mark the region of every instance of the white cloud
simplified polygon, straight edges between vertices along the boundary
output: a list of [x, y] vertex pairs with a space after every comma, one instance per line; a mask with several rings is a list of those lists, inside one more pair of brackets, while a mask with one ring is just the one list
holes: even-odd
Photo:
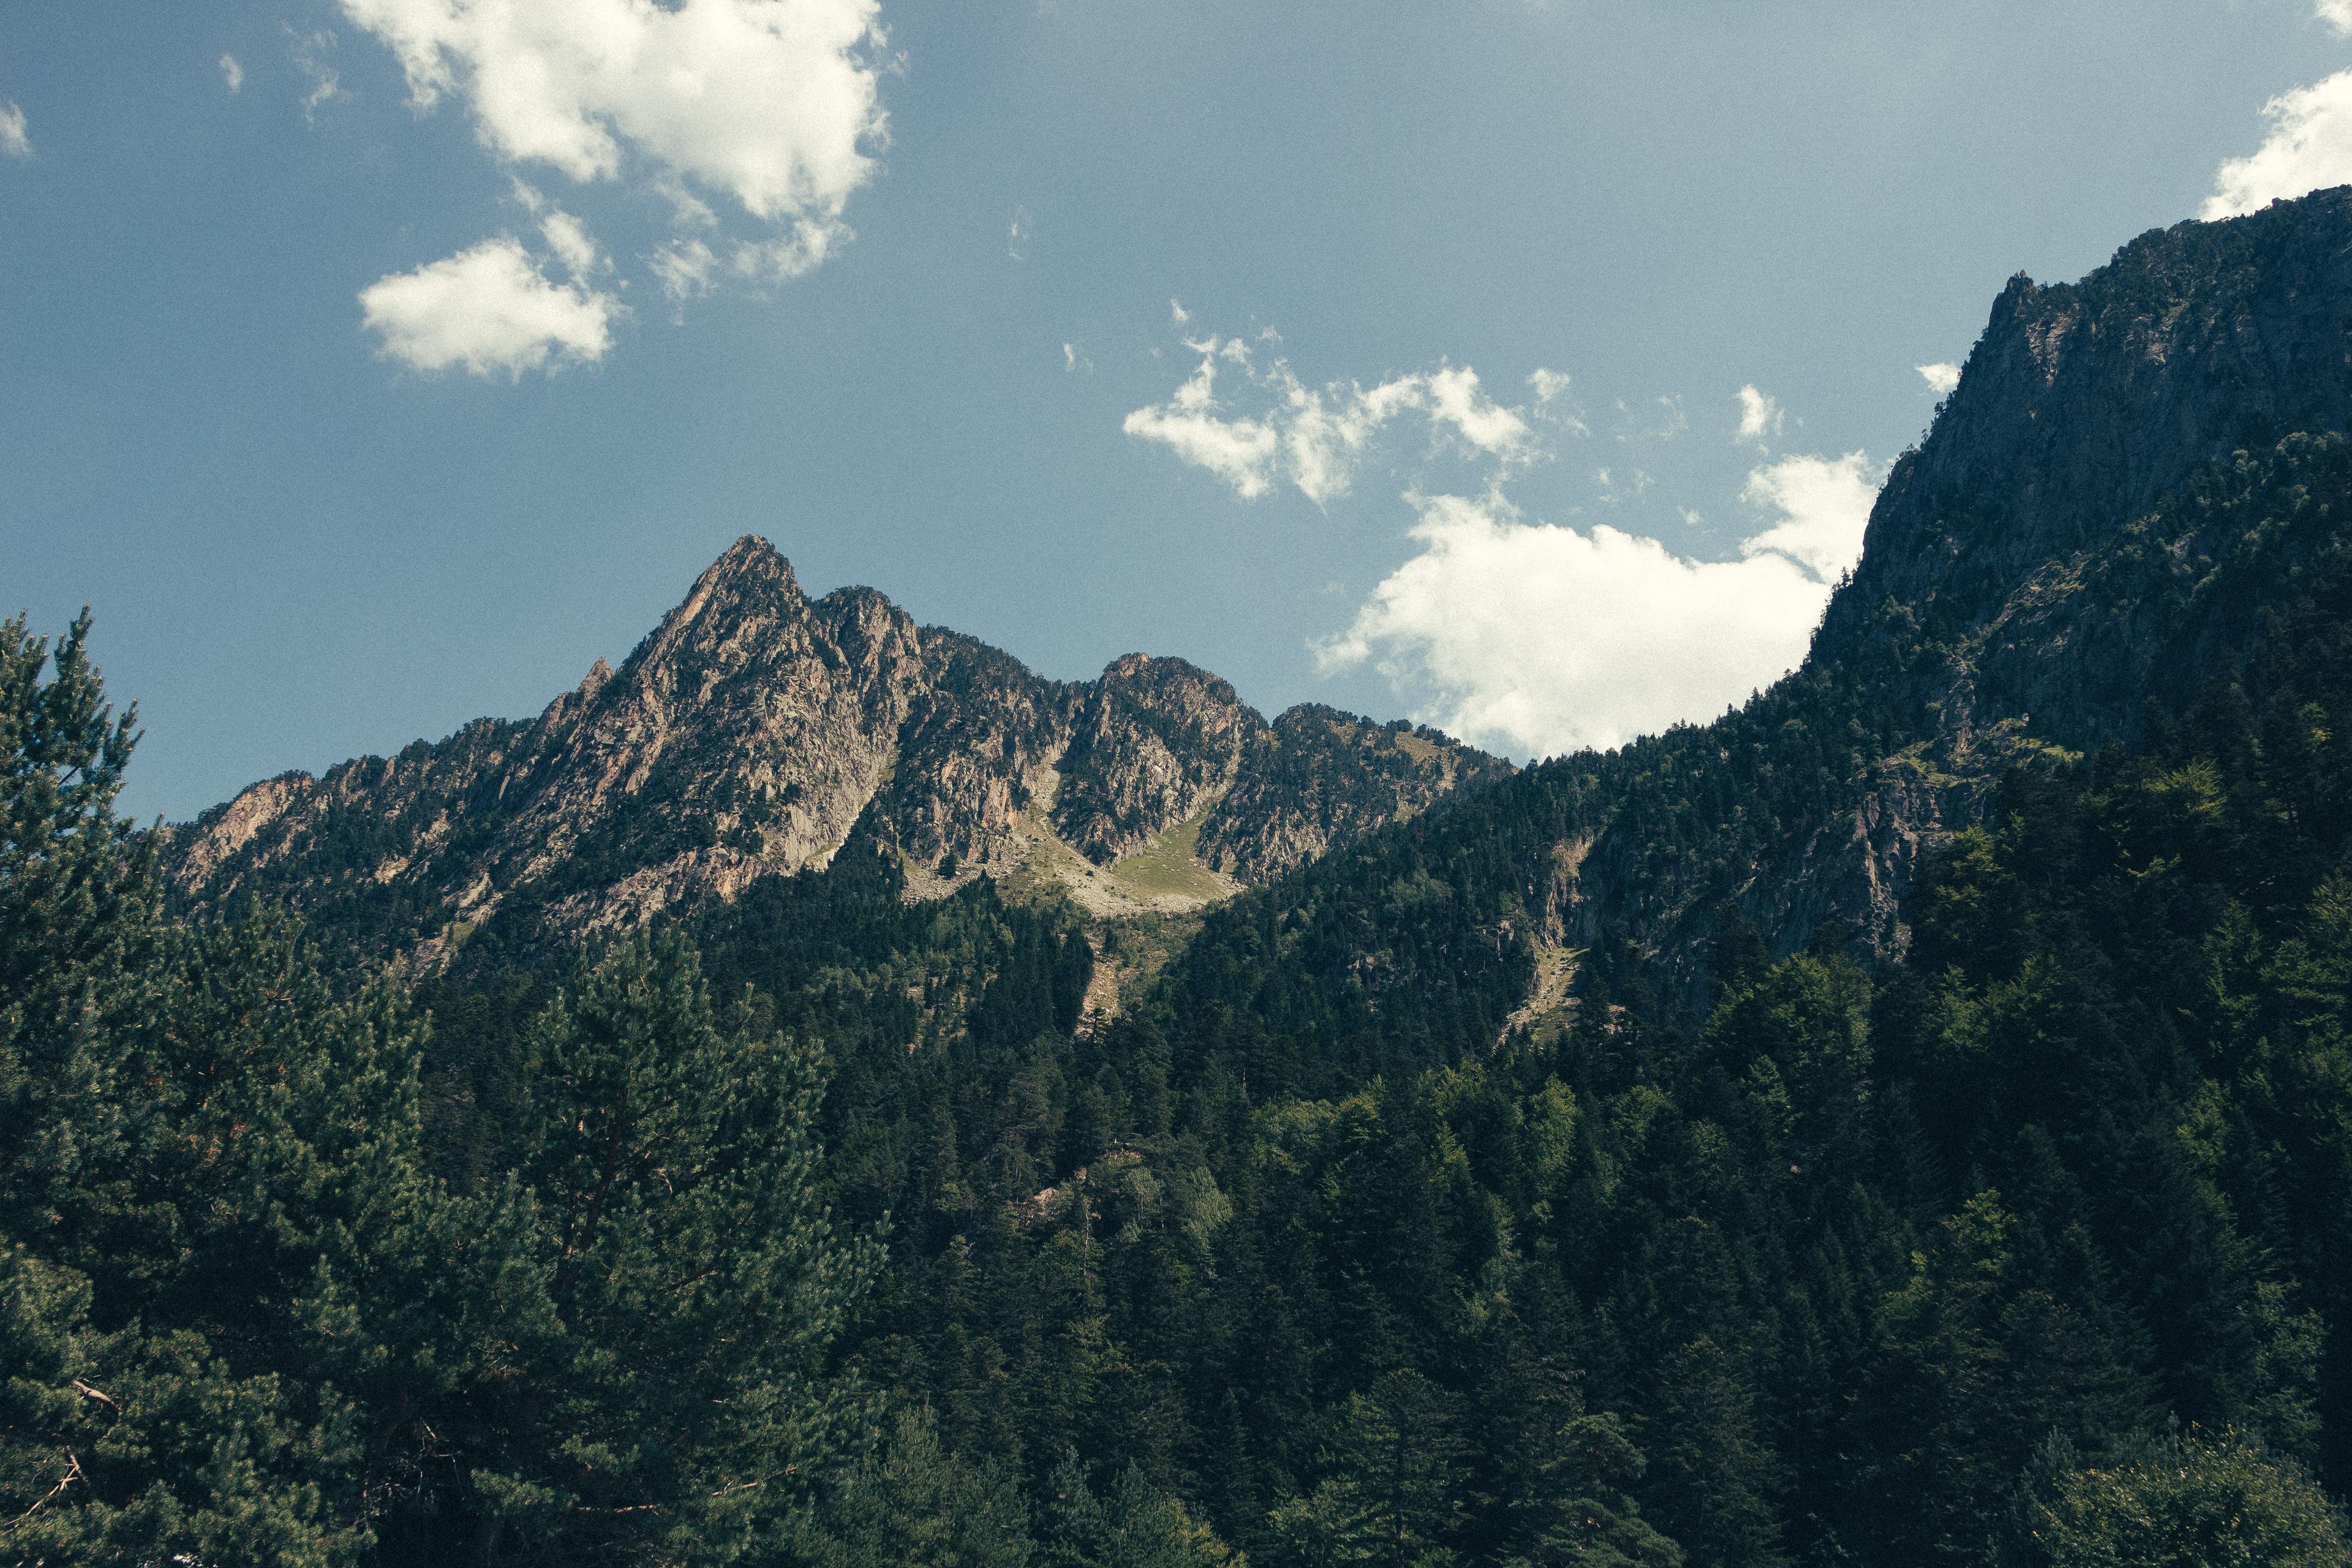
[[543, 216], [541, 233], [551, 249], [575, 279], [584, 282], [594, 273], [606, 266], [599, 249], [581, 221], [570, 214], [556, 208]]
[[359, 293], [366, 328], [382, 335], [383, 354], [422, 372], [436, 372], [461, 365], [470, 374], [520, 379], [522, 374], [564, 363], [599, 361], [610, 347], [612, 324], [622, 310], [616, 298], [582, 286], [559, 284], [550, 280], [516, 239], [504, 235], [407, 273], [386, 276]]
[[1780, 514], [1779, 523], [1741, 542], [1742, 554], [1749, 558], [1773, 552], [1793, 560], [1822, 581], [1832, 581], [1858, 560], [1877, 483], [1864, 452], [1857, 450], [1842, 458], [1789, 457], [1751, 471], [1742, 493], [1745, 500]]
[[1085, 371], [1090, 373], [1094, 370], [1093, 362], [1073, 342], [1065, 342], [1062, 345], [1066, 371], [1070, 372]]
[[1741, 417], [1735, 440], [1763, 446], [1769, 438], [1777, 438], [1784, 425], [1785, 413], [1778, 402], [1750, 384], [1739, 388], [1738, 395], [1741, 409]]
[[1191, 315], [1177, 299], [1171, 298], [1170, 301], [1171, 314], [1173, 324], [1180, 327], [1188, 324], [1191, 320]]
[[27, 133], [26, 115], [20, 107], [12, 100], [0, 107], [0, 154], [17, 159], [26, 159], [32, 155], [33, 149]]
[[2314, 15], [2340, 37], [2352, 37], [2352, 0], [2315, 0]]
[[[1404, 375], [1367, 389], [1353, 381], [1310, 388], [1281, 359], [1258, 368], [1247, 342], [1213, 337], [1185, 342], [1202, 360], [1192, 374], [1167, 402], [1135, 410], [1123, 421], [1126, 433], [1166, 445], [1184, 460], [1218, 475], [1244, 499], [1255, 499], [1286, 481], [1319, 505], [1348, 492], [1355, 466], [1372, 437], [1402, 414], [1423, 415], [1433, 433], [1507, 465], [1534, 458], [1537, 449], [1526, 416], [1486, 397], [1473, 369], [1451, 366]], [[1221, 369], [1234, 374], [1262, 409], [1253, 415], [1229, 414], [1215, 387]]]
[[847, 197], [869, 180], [886, 128], [871, 53], [883, 43], [875, 0], [341, 0], [345, 16], [392, 47], [404, 68], [414, 105], [426, 110], [448, 95], [470, 108], [480, 142], [502, 162], [547, 164], [580, 183], [617, 177], [634, 170], [730, 196], [751, 218], [791, 231], [785, 242], [756, 245], [730, 264], [739, 276], [783, 279], [816, 264], [833, 243]]
[[[1245, 500], [1265, 494], [1275, 479], [1283, 444], [1281, 436], [1270, 422], [1219, 418], [1214, 383], [1220, 358], [1247, 365], [1247, 345], [1212, 339], [1192, 345], [1202, 354], [1201, 364], [1167, 403], [1132, 411], [1122, 424], [1127, 434], [1162, 442], [1185, 460], [1223, 478]], [[1183, 320], [1181, 309], [1171, 302], [1171, 309]]]
[[[1932, 393], [1939, 397], [1948, 395], [1957, 388], [1961, 375], [1961, 366], [1946, 361], [1915, 367]], [[2352, 4], [2352, 0], [2346, 0], [2346, 4]]]
[[1327, 669], [1370, 661], [1402, 689], [1434, 693], [1420, 716], [1473, 742], [1528, 756], [1612, 745], [1724, 710], [1801, 661], [1837, 576], [1856, 559], [1872, 492], [1865, 459], [1857, 452], [1843, 458], [1791, 458], [1754, 470], [1745, 497], [1778, 518], [1743, 543], [1741, 560], [1701, 563], [1677, 555], [1659, 542], [1601, 525], [1587, 531], [1527, 522], [1501, 498], [1414, 497], [1420, 552], [1377, 586], [1347, 633], [1317, 651]]
[[1029, 219], [1024, 208], [1016, 207], [1008, 226], [1007, 248], [1010, 258], [1018, 261], [1024, 259], [1024, 248], [1031, 232]]
[[219, 58], [218, 66], [228, 90], [233, 94], [240, 91], [244, 79], [244, 68], [232, 54], [225, 52]]
[[[2200, 216], [2211, 221], [2257, 210], [2274, 199], [2297, 197], [2317, 189], [2352, 182], [2352, 71], [2345, 71], [2273, 99], [2262, 111], [2271, 129], [2262, 146], [2247, 157], [2227, 161], [2217, 174], [2215, 190], [2203, 205]], [[2352, 0], [2342, 0], [2347, 13], [2352, 15]]]

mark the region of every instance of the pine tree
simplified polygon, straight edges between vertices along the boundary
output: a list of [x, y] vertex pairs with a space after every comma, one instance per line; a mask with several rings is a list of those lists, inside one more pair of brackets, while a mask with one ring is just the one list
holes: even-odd
[[823, 1053], [811, 1042], [752, 1035], [747, 1016], [715, 1017], [692, 947], [677, 938], [622, 941], [541, 1016], [530, 1033], [539, 1073], [520, 1183], [494, 1208], [527, 1219], [532, 1252], [512, 1262], [516, 1294], [501, 1322], [478, 1326], [511, 1342], [484, 1346], [464, 1416], [477, 1430], [463, 1502], [477, 1555], [490, 1560], [506, 1551], [716, 1564], [769, 1548], [825, 1475], [857, 1456], [873, 1419], [870, 1400], [829, 1369], [831, 1347], [880, 1263], [877, 1241], [837, 1238], [822, 1196], [814, 1122], [823, 1087]]

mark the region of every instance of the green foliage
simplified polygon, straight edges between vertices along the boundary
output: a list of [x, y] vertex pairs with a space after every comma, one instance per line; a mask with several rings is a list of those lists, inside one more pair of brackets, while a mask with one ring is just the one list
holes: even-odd
[[814, 1484], [866, 1440], [868, 1404], [834, 1368], [831, 1344], [879, 1260], [876, 1244], [835, 1237], [816, 1173], [822, 1052], [710, 1011], [690, 947], [624, 942], [526, 1028], [506, 1171], [457, 1192], [429, 1165], [420, 1066], [428, 1031], [389, 978], [348, 991], [331, 985], [289, 920], [259, 910], [234, 922], [191, 927], [159, 921], [149, 850], [109, 809], [131, 743], [127, 720], [110, 724], [76, 625], [43, 680], [44, 650], [12, 622], [0, 636], [1, 924], [11, 942], [0, 968], [8, 1111], [0, 1194], [0, 1527], [18, 1562], [303, 1564], [580, 1560], [718, 1563], [772, 1553]]
[[[1734, 898], [1793, 822], [1818, 822], [1923, 722], [1929, 632], [1890, 606], [1835, 655], [1717, 727], [1538, 768], [1190, 923], [1086, 931], [1070, 913], [1007, 903], [985, 876], [940, 901], [910, 904], [896, 860], [855, 839], [830, 865], [590, 953], [476, 934], [451, 969], [409, 992], [313, 954], [282, 915], [194, 927], [161, 918], [144, 843], [107, 805], [129, 746], [69, 636], [52, 678], [18, 626], [0, 644], [9, 763], [0, 948], [0, 1515], [25, 1560], [352, 1564], [461, 1562], [1111, 1564], [1980, 1564], [2341, 1561], [2330, 1498], [2352, 1484], [2352, 563], [2334, 520], [2352, 447], [2329, 437], [2230, 465], [2080, 574], [2147, 612], [2259, 629], [2243, 668], [2152, 717], [2138, 749], [2035, 756], [1922, 871], [1906, 963], [1866, 968], [1833, 933], [1776, 958]], [[1578, 966], [1566, 1027], [1508, 1029], [1533, 966], [1530, 933], [1570, 843], [1670, 899], [1613, 911]], [[1154, 988], [1122, 1017], [1085, 1019], [1093, 938]], [[1697, 917], [1713, 950], [1678, 982], [1659, 965]]]
[[901, 1410], [885, 1441], [871, 1451], [833, 1488], [797, 1531], [792, 1555], [813, 1568], [1027, 1568], [1035, 1559], [1027, 1508], [1017, 1486], [1002, 1467], [985, 1459], [972, 1461], [943, 1451], [927, 1412]]
[[28, 637], [22, 616], [0, 624], [0, 1206], [10, 1235], [85, 1225], [96, 1196], [86, 1187], [132, 1133], [123, 1126], [118, 1086], [121, 1067], [108, 1047], [110, 1035], [140, 1015], [141, 973], [152, 958], [157, 894], [151, 850], [112, 810], [135, 737], [132, 711], [113, 720], [86, 647], [89, 620], [86, 611], [50, 653], [47, 639]]
[[1045, 1568], [1225, 1568], [1241, 1561], [1205, 1527], [1192, 1521], [1179, 1501], [1152, 1489], [1137, 1468], [1127, 1468], [1106, 1495], [1098, 1495], [1089, 1487], [1085, 1467], [1072, 1450], [1045, 1479], [1045, 1546], [1038, 1562]]
[[1442, 1543], [1460, 1523], [1466, 1467], [1458, 1402], [1410, 1368], [1384, 1375], [1365, 1393], [1351, 1395], [1337, 1412], [1325, 1477], [1313, 1492], [1275, 1510], [1271, 1521], [1299, 1562], [1318, 1564], [1384, 1562], [1434, 1564], [1454, 1556]]
[[2107, 1465], [2082, 1466], [2070, 1446], [2057, 1438], [2043, 1451], [2016, 1508], [2004, 1560], [2045, 1568], [2317, 1568], [2352, 1561], [2352, 1540], [2341, 1516], [2300, 1467], [2228, 1428], [2210, 1436], [2193, 1430], [2136, 1441]]

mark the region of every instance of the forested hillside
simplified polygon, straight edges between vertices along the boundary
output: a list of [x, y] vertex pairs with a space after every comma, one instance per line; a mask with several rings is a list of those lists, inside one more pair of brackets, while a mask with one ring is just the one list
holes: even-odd
[[[0, 656], [0, 1537], [24, 1563], [1212, 1565], [2336, 1565], [2352, 1555], [2352, 195], [2147, 237], [2078, 287], [2012, 286], [1928, 442], [1899, 463], [1807, 666], [1719, 721], [1476, 783], [1435, 738], [1296, 710], [1247, 774], [1195, 672], [1138, 666], [1074, 712], [1072, 777], [1131, 783], [1037, 803], [1109, 858], [1137, 801], [1202, 822], [1204, 756], [1295, 816], [1225, 850], [1267, 857], [1265, 884], [1208, 910], [1105, 917], [1045, 888], [912, 854], [881, 784], [828, 855], [598, 927], [487, 917], [394, 963], [370, 819], [438, 845], [425, 809], [304, 820], [310, 881], [248, 852], [233, 890], [192, 900], [163, 862], [189, 852], [115, 816], [136, 723], [110, 716], [79, 624], [52, 647], [7, 622]], [[610, 880], [553, 861], [493, 886], [518, 907]], [[585, 846], [656, 843], [662, 798], [639, 788]], [[628, 698], [684, 722], [694, 658]], [[890, 742], [951, 784], [953, 746], [917, 723]], [[504, 831], [521, 820], [472, 784], [448, 797]], [[774, 718], [747, 659], [730, 710]], [[436, 752], [383, 770], [435, 790]], [[253, 894], [310, 897], [310, 926]]]

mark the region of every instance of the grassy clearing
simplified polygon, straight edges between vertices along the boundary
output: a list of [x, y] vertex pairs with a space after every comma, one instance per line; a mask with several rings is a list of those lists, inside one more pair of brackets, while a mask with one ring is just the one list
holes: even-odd
[[1222, 798], [1221, 791], [1183, 824], [1169, 830], [1141, 849], [1116, 862], [1108, 872], [1116, 887], [1140, 900], [1171, 897], [1211, 901], [1224, 898], [1232, 889], [1197, 859], [1199, 836], [1207, 816]]

